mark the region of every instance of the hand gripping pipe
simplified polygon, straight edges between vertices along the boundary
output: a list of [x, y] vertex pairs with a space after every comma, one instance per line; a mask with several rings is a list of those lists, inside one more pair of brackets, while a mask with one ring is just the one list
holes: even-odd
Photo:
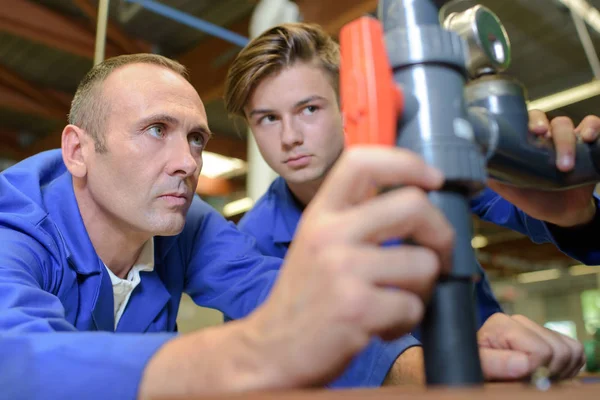
[[340, 74], [340, 94], [346, 125], [346, 141], [349, 146], [356, 144], [379, 144], [407, 148], [421, 155], [427, 163], [443, 171], [447, 182], [441, 190], [429, 193], [431, 202], [443, 211], [457, 233], [451, 272], [439, 280], [427, 308], [422, 328], [426, 378], [429, 385], [464, 386], [482, 384], [483, 378], [477, 345], [475, 304], [473, 283], [478, 274], [477, 260], [471, 245], [472, 232], [469, 199], [483, 188], [489, 176], [512, 185], [559, 190], [600, 181], [600, 148], [598, 144], [577, 143], [576, 164], [572, 172], [562, 173], [555, 166], [555, 152], [551, 141], [536, 137], [528, 132], [528, 114], [524, 88], [515, 80], [500, 73], [510, 64], [510, 44], [502, 24], [490, 10], [479, 5], [459, 11], [449, 12], [458, 2], [426, 0], [379, 0], [378, 18], [364, 17], [345, 25], [340, 32], [341, 59]]

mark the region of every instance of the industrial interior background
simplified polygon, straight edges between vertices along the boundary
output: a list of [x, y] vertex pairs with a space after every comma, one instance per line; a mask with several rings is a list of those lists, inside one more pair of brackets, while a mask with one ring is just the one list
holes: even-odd
[[[210, 127], [216, 135], [209, 145], [198, 193], [235, 222], [252, 203], [248, 198], [247, 179], [249, 169], [246, 127], [240, 121], [234, 122], [226, 115], [222, 100], [224, 77], [232, 60], [249, 34], [250, 22], [259, 0], [113, 0], [109, 2], [105, 49], [105, 57], [128, 53], [154, 52], [176, 59], [189, 68], [192, 82], [206, 105]], [[0, 0], [0, 170], [32, 154], [60, 146], [60, 135], [77, 84], [93, 64], [96, 39], [98, 0]], [[596, 53], [600, 40], [600, 0], [481, 0], [476, 3], [486, 6], [496, 13], [506, 28], [512, 44], [512, 63], [507, 72], [527, 86], [529, 100], [536, 100], [574, 88], [580, 88], [575, 97], [548, 111], [550, 116], [566, 115], [578, 123], [583, 117], [600, 111], [600, 66]], [[584, 340], [600, 325], [600, 275], [592, 268], [581, 266], [549, 245], [534, 245], [528, 238], [474, 219], [474, 246], [482, 263], [493, 282], [496, 294], [508, 312], [523, 313], [539, 323], [554, 327]], [[344, 24], [376, 9], [377, 0], [295, 0], [302, 20], [321, 24], [331, 34], [336, 35]], [[195, 308], [187, 298], [182, 305], [179, 324], [182, 331], [220, 322], [220, 314]], [[225, 29], [237, 44], [199, 29], [206, 22]]]

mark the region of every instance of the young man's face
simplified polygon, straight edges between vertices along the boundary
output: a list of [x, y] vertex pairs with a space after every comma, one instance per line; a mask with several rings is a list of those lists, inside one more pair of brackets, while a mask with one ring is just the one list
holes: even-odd
[[344, 138], [342, 118], [336, 95], [327, 72], [315, 63], [298, 63], [262, 80], [256, 88], [244, 110], [250, 126], [262, 155], [270, 167], [287, 181], [296, 184], [315, 181], [322, 178], [336, 161], [344, 147]]
[[106, 120], [102, 129], [107, 149], [106, 153], [96, 153], [88, 147], [86, 151], [87, 174], [86, 183], [93, 200], [103, 212], [116, 222], [129, 230], [157, 235], [171, 235], [179, 233], [183, 229], [186, 214], [190, 206], [202, 165], [202, 151], [209, 137], [206, 113], [200, 98], [194, 88], [182, 77], [175, 72], [159, 66], [147, 64], [133, 64], [116, 69], [102, 85], [103, 102], [108, 105]]

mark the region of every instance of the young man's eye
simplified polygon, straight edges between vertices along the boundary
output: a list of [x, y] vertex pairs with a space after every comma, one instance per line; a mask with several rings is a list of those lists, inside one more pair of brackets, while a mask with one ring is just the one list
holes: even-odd
[[318, 107], [313, 105], [309, 105], [303, 109], [303, 113], [306, 115], [310, 115], [314, 113], [318, 110]]
[[164, 127], [160, 125], [153, 125], [147, 129], [147, 133], [148, 132], [153, 136], [160, 138], [164, 137]]
[[259, 124], [266, 123], [271, 123], [276, 121], [276, 116], [274, 115], [264, 115], [259, 121], [258, 120]]

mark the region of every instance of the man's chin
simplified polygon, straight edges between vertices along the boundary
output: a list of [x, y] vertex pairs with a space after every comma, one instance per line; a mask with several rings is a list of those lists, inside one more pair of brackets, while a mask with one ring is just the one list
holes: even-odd
[[305, 169], [286, 174], [288, 176], [282, 176], [286, 182], [299, 185], [304, 184], [311, 184], [316, 182], [322, 179], [323, 175], [321, 172], [314, 169], [309, 169], [307, 168]]
[[179, 234], [183, 231], [186, 221], [185, 214], [181, 214], [175, 215], [172, 214], [165, 217], [155, 225], [155, 236], [174, 236]]

